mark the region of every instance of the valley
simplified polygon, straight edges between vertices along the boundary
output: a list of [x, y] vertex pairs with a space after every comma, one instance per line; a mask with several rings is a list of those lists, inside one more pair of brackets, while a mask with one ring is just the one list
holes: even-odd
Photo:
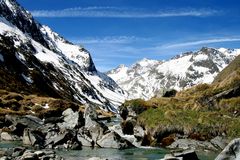
[[[49, 27], [38, 22], [30, 12], [26, 10], [15, 0], [1, 0], [0, 5], [0, 139], [0, 159], [37, 159], [52, 159], [56, 160], [69, 159], [81, 159], [96, 160], [111, 159], [115, 160], [122, 159], [145, 159], [149, 160], [156, 159], [204, 159], [239, 159], [240, 139], [240, 49], [234, 49], [207, 47], [203, 47], [199, 50], [178, 54], [167, 60], [155, 60], [145, 58], [129, 66], [123, 65], [104, 73], [98, 70], [90, 52], [84, 47], [73, 43], [64, 38]], [[93, 7], [86, 10], [97, 9]]]

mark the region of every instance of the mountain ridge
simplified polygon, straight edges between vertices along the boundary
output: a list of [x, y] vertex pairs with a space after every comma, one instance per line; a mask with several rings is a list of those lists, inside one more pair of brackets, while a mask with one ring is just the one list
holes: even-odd
[[86, 49], [71, 43], [53, 31], [48, 27], [41, 24], [34, 20], [30, 13], [23, 8], [14, 0], [2, 0], [0, 7], [0, 70], [2, 75], [0, 88], [20, 92], [32, 93], [66, 99], [82, 103], [92, 103], [99, 106], [103, 109], [116, 112], [118, 107], [124, 100], [124, 93], [118, 85], [113, 80], [97, 70], [94, 64], [90, 54]]
[[190, 87], [197, 84], [202, 83], [211, 83], [216, 75], [232, 61], [236, 56], [240, 54], [239, 48], [234, 50], [222, 48], [219, 49], [203, 47], [201, 50], [194, 52], [187, 52], [180, 55], [177, 55], [170, 59], [165, 61], [161, 61], [145, 59], [137, 62], [129, 67], [121, 67], [121, 66], [107, 72], [107, 75], [114, 79], [128, 94], [127, 99], [135, 99], [140, 98], [145, 99], [149, 99], [155, 96], [161, 96], [164, 91], [171, 89], [179, 90]]

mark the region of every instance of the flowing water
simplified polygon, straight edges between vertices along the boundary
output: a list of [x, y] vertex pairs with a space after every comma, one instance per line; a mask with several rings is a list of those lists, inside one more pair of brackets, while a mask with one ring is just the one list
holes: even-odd
[[[113, 149], [106, 149], [100, 148], [94, 149], [88, 148], [86, 147], [79, 151], [58, 151], [58, 154], [65, 158], [69, 160], [84, 160], [88, 159], [92, 157], [97, 157], [110, 160], [158, 160], [164, 157], [169, 151], [164, 149], [158, 148], [138, 148], [121, 150]], [[213, 160], [217, 155], [216, 153], [198, 152], [198, 157], [202, 160]]]
[[[57, 154], [63, 157], [67, 160], [85, 160], [90, 158], [95, 157], [111, 160], [158, 160], [164, 157], [165, 154], [169, 153], [169, 150], [164, 149], [160, 148], [137, 148], [121, 150], [113, 149], [97, 148], [93, 149], [89, 147], [83, 147], [83, 149], [78, 151], [68, 150], [56, 150]], [[217, 153], [207, 152], [197, 152], [198, 156], [201, 160], [213, 160], [217, 155]], [[2, 142], [1, 140], [0, 144], [0, 148], [11, 148], [19, 146], [21, 146], [21, 142]]]

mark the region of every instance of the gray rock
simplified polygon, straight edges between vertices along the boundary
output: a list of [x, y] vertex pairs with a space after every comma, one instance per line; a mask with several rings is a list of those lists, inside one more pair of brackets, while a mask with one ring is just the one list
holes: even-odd
[[108, 127], [104, 124], [100, 122], [97, 121], [98, 117], [97, 118], [97, 114], [93, 107], [94, 106], [86, 106], [84, 114], [85, 122], [85, 127], [84, 125], [85, 130], [89, 131], [89, 137], [91, 137], [91, 138], [94, 142], [95, 144], [97, 140], [101, 139], [105, 132], [108, 131]]
[[0, 150], [0, 157], [2, 157], [6, 155], [6, 151], [4, 150]]
[[21, 160], [38, 160], [39, 159], [37, 155], [38, 154], [27, 152], [26, 152], [22, 155]]
[[145, 134], [145, 132], [141, 126], [137, 125], [135, 125], [134, 130], [134, 136], [136, 137], [143, 138]]
[[131, 143], [124, 139], [120, 137], [117, 133], [113, 132], [112, 132], [105, 134], [101, 139], [97, 141], [97, 143], [100, 147], [104, 148], [108, 148], [123, 149], [133, 147], [133, 145]]
[[71, 108], [69, 108], [65, 110], [62, 114], [64, 122], [62, 123], [58, 123], [59, 127], [63, 129], [73, 129], [81, 124], [79, 124], [80, 122], [80, 113], [76, 111], [75, 113]]
[[45, 139], [42, 133], [38, 131], [28, 129], [27, 127], [24, 131], [23, 138], [23, 144], [28, 145], [33, 145], [31, 146], [38, 145], [42, 146], [44, 145], [44, 141]]
[[226, 148], [227, 144], [227, 140], [222, 137], [218, 136], [214, 138], [210, 141], [215, 147], [216, 147], [222, 150], [224, 149], [225, 146]]
[[224, 149], [216, 158], [215, 160], [239, 160], [240, 158], [240, 138], [239, 138], [232, 140]]
[[78, 141], [82, 143], [82, 146], [91, 147], [93, 146], [93, 143], [91, 142], [93, 142], [91, 138], [86, 135], [82, 134], [78, 134], [77, 137]]
[[2, 132], [1, 135], [1, 140], [6, 141], [14, 141], [19, 140], [21, 139], [17, 136], [7, 132]]
[[129, 142], [134, 146], [136, 147], [140, 147], [142, 142], [142, 140], [140, 137], [140, 141], [138, 137], [137, 139], [135, 135], [124, 135], [122, 129], [122, 127], [118, 124], [119, 125], [115, 125], [111, 127], [109, 127], [110, 130], [116, 133], [122, 138]]
[[11, 122], [16, 126], [18, 124], [20, 124], [26, 127], [27, 128], [36, 129], [41, 126], [43, 125], [43, 121], [40, 119], [34, 116], [30, 115], [21, 116], [13, 115], [7, 115], [6, 114], [5, 119]]
[[77, 135], [72, 131], [66, 130], [55, 134], [56, 135], [53, 135], [47, 139], [46, 138], [45, 146], [48, 148], [58, 148], [67, 149], [78, 150], [82, 149], [82, 143], [78, 140]]
[[43, 151], [36, 151], [33, 153], [37, 154], [38, 157], [41, 157], [45, 155], [46, 153]]
[[217, 149], [217, 148], [213, 146], [210, 142], [200, 141], [189, 139], [179, 139], [177, 140], [170, 145], [166, 147], [172, 149], [178, 148], [186, 150], [189, 149], [194, 149], [192, 150], [200, 149], [204, 149], [216, 151]]
[[0, 160], [11, 160], [6, 156], [2, 156], [4, 157], [0, 157]]

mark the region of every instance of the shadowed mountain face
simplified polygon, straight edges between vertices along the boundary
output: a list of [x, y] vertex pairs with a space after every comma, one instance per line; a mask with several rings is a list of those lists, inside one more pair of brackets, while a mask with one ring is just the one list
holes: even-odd
[[17, 92], [31, 93], [62, 98], [83, 103], [93, 103], [101, 106], [102, 109], [116, 111], [116, 108], [124, 101], [123, 92], [113, 80], [104, 74], [97, 71], [91, 57], [89, 52], [84, 48], [80, 47], [69, 42], [53, 31], [48, 27], [40, 24], [34, 20], [30, 13], [25, 10], [14, 0], [2, 0], [0, 4], [0, 72], [1, 76], [0, 81], [0, 89], [4, 89]]
[[129, 67], [121, 65], [117, 68], [107, 72], [107, 75], [114, 79], [128, 94], [128, 99], [134, 99], [138, 98], [149, 99], [155, 96], [161, 96], [165, 91], [170, 89], [181, 90], [202, 83], [211, 83], [216, 75], [230, 63], [236, 56], [240, 54], [240, 49], [233, 50], [221, 48], [222, 49], [207, 48], [203, 48], [196, 52], [191, 52], [185, 53], [181, 55], [176, 56], [171, 59], [167, 61], [160, 61], [154, 60], [144, 59], [136, 63]]

